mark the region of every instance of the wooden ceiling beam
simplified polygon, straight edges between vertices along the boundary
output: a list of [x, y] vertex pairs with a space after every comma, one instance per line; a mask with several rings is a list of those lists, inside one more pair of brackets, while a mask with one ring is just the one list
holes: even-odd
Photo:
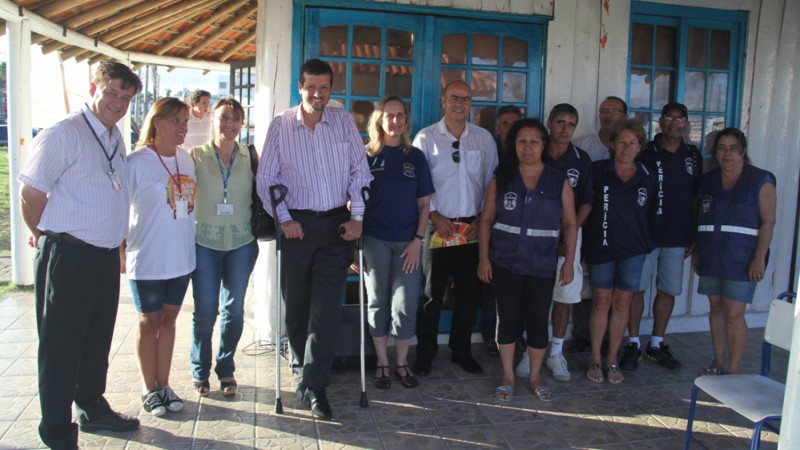
[[[97, 20], [101, 20], [109, 16], [116, 17], [115, 13], [119, 13], [147, 0], [114, 0], [83, 12], [76, 16], [70, 18], [63, 22], [64, 26], [77, 30]], [[175, 0], [163, 0], [159, 1], [152, 1], [148, 3], [151, 7], [156, 7], [166, 2], [170, 2]]]
[[81, 3], [84, 3], [84, 0], [60, 0], [53, 2], [39, 8], [33, 9], [35, 13], [43, 17], [48, 18], [61, 12], [80, 6]]
[[226, 62], [230, 57], [239, 52], [240, 49], [254, 41], [256, 37], [255, 31], [253, 31], [242, 39], [240, 38], [239, 42], [235, 44], [231, 47], [218, 59], [222, 62]]
[[194, 46], [194, 49], [187, 53], [184, 57], [190, 59], [203, 50], [209, 45], [215, 41], [225, 33], [228, 31], [228, 27], [234, 26], [245, 20], [250, 20], [249, 17], [252, 13], [257, 11], [258, 5], [253, 5], [229, 23], [222, 26], [220, 28], [217, 32], [210, 35], [204, 40]]
[[206, 10], [210, 7], [219, 2], [219, 0], [205, 0], [199, 2], [195, 0], [184, 0], [176, 4], [166, 8], [141, 17], [137, 17], [136, 21], [125, 24], [110, 32], [101, 34], [101, 39], [105, 42], [116, 47], [131, 41], [156, 30], [167, 28], [176, 22]]
[[58, 41], [51, 41], [41, 46], [43, 54], [48, 54], [62, 49], [68, 46], [66, 43]]
[[199, 22], [190, 28], [184, 31], [179, 31], [177, 36], [170, 41], [155, 49], [154, 54], [162, 55], [174, 48], [185, 39], [194, 35], [194, 34], [220, 20], [223, 16], [233, 12], [249, 1], [250, 0], [240, 0], [222, 8], [219, 10], [212, 13], [211, 17], [203, 21]]
[[104, 19], [82, 28], [78, 28], [78, 31], [89, 36], [95, 36], [114, 27], [119, 24], [156, 10], [156, 13], [163, 11], [161, 8], [168, 9], [164, 5], [169, 4], [174, 2], [174, 0], [152, 0], [134, 7], [126, 9], [118, 14], [111, 15]]
[[90, 51], [83, 48], [75, 46], [72, 46], [60, 52], [61, 60], [64, 61]]
[[107, 42], [112, 45], [119, 48], [129, 48], [147, 39], [150, 35], [161, 31], [207, 10], [212, 5], [218, 0], [208, 0], [202, 3], [198, 3], [191, 8], [180, 11], [173, 11], [172, 14], [163, 16], [157, 21], [148, 21], [147, 17], [141, 19], [147, 21], [148, 25], [135, 31], [126, 33], [109, 40]]

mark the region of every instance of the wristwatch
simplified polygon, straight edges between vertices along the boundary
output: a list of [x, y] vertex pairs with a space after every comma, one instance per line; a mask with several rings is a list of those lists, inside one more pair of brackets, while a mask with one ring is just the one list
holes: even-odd
[[355, 215], [351, 216], [351, 219], [355, 221], [359, 222], [363, 221], [364, 217], [363, 215]]
[[420, 234], [416, 234], [415, 233], [414, 238], [419, 239], [423, 244], [425, 241], [424, 236], [418, 235]]

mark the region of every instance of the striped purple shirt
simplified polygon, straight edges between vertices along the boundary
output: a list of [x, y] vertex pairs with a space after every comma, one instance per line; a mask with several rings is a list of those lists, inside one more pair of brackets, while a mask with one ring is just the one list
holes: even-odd
[[262, 152], [262, 161], [257, 172], [257, 191], [268, 212], [272, 213], [269, 187], [279, 183], [288, 187], [288, 194], [284, 202], [279, 205], [277, 212], [281, 223], [292, 219], [288, 209], [302, 209], [318, 211], [326, 211], [345, 205], [349, 197], [351, 201], [351, 215], [363, 215], [364, 204], [361, 198], [361, 187], [368, 186], [372, 180], [363, 143], [350, 113], [346, 110], [326, 107], [319, 122], [313, 131], [304, 124], [300, 104], [276, 116], [271, 123]]

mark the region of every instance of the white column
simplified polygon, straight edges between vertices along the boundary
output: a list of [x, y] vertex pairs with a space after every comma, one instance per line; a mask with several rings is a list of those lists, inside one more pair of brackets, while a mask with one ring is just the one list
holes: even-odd
[[21, 168], [27, 160], [32, 134], [31, 89], [31, 30], [29, 21], [23, 20], [19, 22], [6, 22], [8, 39], [8, 59], [7, 72], [9, 152], [11, 244], [12, 260], [12, 282], [18, 285], [33, 285], [33, 250], [28, 244], [29, 231], [24, 223], [20, 212], [19, 185], [16, 180]]
[[[258, 0], [258, 10], [257, 39], [255, 99], [255, 145], [260, 155], [269, 124], [276, 113], [288, 109], [291, 89], [293, 85], [291, 79], [292, 12], [293, 8], [291, 0]], [[258, 341], [274, 342], [275, 323], [283, 323], [283, 317], [276, 318], [276, 305], [279, 298], [276, 274], [276, 248], [274, 242], [259, 243], [259, 256], [254, 269], [254, 339]], [[265, 203], [265, 208], [270, 208], [270, 203]]]

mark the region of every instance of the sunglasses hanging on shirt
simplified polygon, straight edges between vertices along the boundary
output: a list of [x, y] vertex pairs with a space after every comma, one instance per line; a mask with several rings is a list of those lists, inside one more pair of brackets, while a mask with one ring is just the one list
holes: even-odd
[[460, 163], [460, 140], [457, 140], [451, 143], [452, 147], [455, 151], [452, 154], [452, 158], [453, 162], [457, 164]]

